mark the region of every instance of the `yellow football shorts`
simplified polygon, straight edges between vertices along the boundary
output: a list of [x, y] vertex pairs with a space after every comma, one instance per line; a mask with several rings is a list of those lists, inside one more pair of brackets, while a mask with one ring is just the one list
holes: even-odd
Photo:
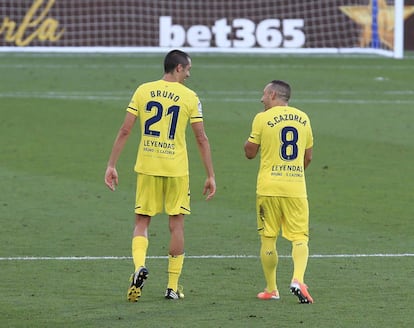
[[167, 215], [190, 214], [190, 201], [189, 176], [175, 177], [164, 177], [141, 174], [137, 174], [136, 202], [135, 203], [135, 213], [144, 215], [153, 216], [159, 213], [162, 213], [164, 208]]
[[258, 234], [267, 237], [277, 237], [281, 229], [282, 232], [282, 236], [290, 241], [309, 240], [309, 213], [308, 200], [305, 198], [295, 198], [272, 196], [263, 196], [257, 195], [256, 201], [257, 221]]

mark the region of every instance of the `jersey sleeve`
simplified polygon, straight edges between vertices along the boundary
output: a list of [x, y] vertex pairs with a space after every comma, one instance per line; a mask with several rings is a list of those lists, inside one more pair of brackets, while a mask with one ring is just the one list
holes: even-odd
[[248, 139], [249, 142], [260, 145], [261, 141], [261, 123], [260, 125], [261, 117], [260, 113], [258, 113], [255, 117], [252, 123], [252, 127], [250, 135]]
[[133, 95], [127, 108], [126, 111], [136, 116], [138, 116], [138, 110], [139, 106], [138, 101], [139, 97], [138, 99], [139, 89], [141, 88], [137, 88]]
[[201, 103], [197, 95], [195, 93], [193, 98], [190, 107], [191, 105], [190, 123], [202, 122], [203, 120], [202, 104]]
[[312, 129], [311, 127], [309, 117], [308, 119], [308, 123], [307, 140], [305, 149], [309, 149], [309, 148], [313, 147], [313, 136]]

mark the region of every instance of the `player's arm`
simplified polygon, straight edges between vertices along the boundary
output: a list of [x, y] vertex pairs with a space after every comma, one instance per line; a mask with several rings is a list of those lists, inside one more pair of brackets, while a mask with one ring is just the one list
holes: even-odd
[[209, 141], [205, 132], [203, 122], [196, 122], [191, 124], [198, 148], [205, 168], [207, 175], [203, 191], [203, 195], [207, 194], [207, 200], [211, 199], [214, 195], [216, 191], [216, 186], [214, 170], [213, 166], [211, 153]]
[[254, 159], [256, 156], [258, 152], [260, 145], [258, 144], [253, 143], [247, 140], [244, 145], [245, 155], [247, 158], [248, 159]]
[[262, 124], [261, 123], [261, 113], [257, 114], [253, 120], [250, 135], [247, 139], [244, 145], [244, 149], [246, 158], [249, 159], [254, 159], [258, 153], [259, 152], [261, 137], [261, 132], [260, 134]]
[[305, 150], [304, 159], [304, 168], [306, 169], [310, 163], [312, 159], [313, 152], [313, 148], [312, 147]]
[[118, 185], [118, 174], [116, 170], [116, 164], [134, 125], [137, 117], [129, 112], [127, 112], [123, 123], [120, 128], [116, 138], [113, 145], [111, 153], [109, 158], [105, 175], [105, 184], [113, 191], [115, 190], [115, 186]]

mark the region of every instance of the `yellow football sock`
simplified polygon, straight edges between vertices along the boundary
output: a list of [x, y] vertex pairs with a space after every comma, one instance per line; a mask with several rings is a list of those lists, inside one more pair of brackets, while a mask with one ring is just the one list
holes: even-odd
[[178, 283], [180, 275], [182, 270], [184, 259], [184, 254], [183, 254], [175, 256], [169, 255], [168, 260], [168, 283], [167, 288], [170, 288], [177, 292], [178, 289]]
[[260, 256], [265, 279], [267, 284], [266, 289], [270, 292], [277, 289], [276, 276], [277, 267], [278, 263], [278, 255], [276, 249], [276, 238], [270, 238], [261, 236], [261, 243]]
[[132, 239], [132, 255], [135, 268], [136, 272], [141, 266], [145, 266], [145, 262], [148, 245], [148, 239], [145, 237], [141, 236], [137, 236]]
[[293, 277], [292, 280], [297, 279], [300, 283], [304, 283], [304, 277], [307, 265], [309, 253], [308, 245], [308, 241], [302, 240], [300, 241], [296, 241], [292, 242], [292, 256], [294, 267]]

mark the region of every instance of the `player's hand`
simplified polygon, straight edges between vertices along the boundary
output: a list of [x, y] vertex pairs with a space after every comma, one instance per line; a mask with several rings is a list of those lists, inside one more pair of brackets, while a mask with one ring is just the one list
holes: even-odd
[[115, 191], [115, 186], [119, 185], [118, 184], [118, 174], [116, 170], [116, 168], [108, 166], [105, 173], [105, 183], [110, 190]]
[[203, 191], [203, 195], [207, 195], [206, 199], [207, 201], [211, 199], [215, 195], [216, 189], [216, 187], [215, 178], [213, 177], [206, 179]]

